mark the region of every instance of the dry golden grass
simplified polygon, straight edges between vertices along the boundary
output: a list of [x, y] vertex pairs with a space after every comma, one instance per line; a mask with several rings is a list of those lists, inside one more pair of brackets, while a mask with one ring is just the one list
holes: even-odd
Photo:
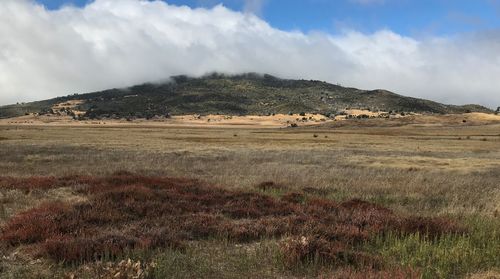
[[[449, 215], [453, 218], [500, 218], [500, 124], [474, 125], [473, 120], [453, 124], [455, 118], [440, 124], [429, 123], [408, 125], [371, 125], [383, 120], [352, 121], [350, 126], [341, 125], [280, 129], [213, 127], [209, 128], [152, 126], [139, 124], [119, 126], [105, 125], [60, 126], [54, 125], [0, 125], [0, 175], [13, 177], [83, 175], [107, 175], [122, 170], [147, 175], [194, 178], [231, 190], [255, 191], [292, 200], [300, 200], [302, 194], [340, 201], [358, 198], [382, 205], [402, 214], [433, 216]], [[176, 275], [187, 278], [210, 274], [228, 278], [238, 270], [255, 271], [255, 277], [298, 276], [278, 270], [265, 257], [248, 255], [249, 245], [237, 248], [240, 260], [216, 263], [222, 267], [217, 269], [197, 251], [192, 254], [167, 253], [162, 263], [171, 263]], [[0, 225], [18, 213], [48, 202], [63, 201], [68, 203], [85, 202], [84, 197], [70, 188], [63, 187], [44, 191], [30, 191], [7, 189], [0, 189]], [[21, 274], [26, 267], [31, 275], [52, 266], [46, 277], [63, 270], [46, 261], [36, 262], [19, 249], [15, 255], [9, 254], [6, 260], [0, 260], [0, 270]], [[491, 262], [470, 264], [466, 269], [479, 276], [500, 265]], [[220, 259], [226, 258], [232, 250], [226, 247], [231, 244], [211, 243], [220, 253]], [[413, 242], [401, 242], [395, 240], [387, 244], [409, 248]], [[492, 247], [500, 245], [498, 236], [490, 236]], [[254, 266], [263, 266], [269, 273], [258, 273]], [[429, 250], [430, 255], [438, 257], [440, 251]], [[427, 272], [429, 279], [437, 273]], [[352, 278], [358, 275], [358, 271], [352, 271]], [[395, 254], [388, 247], [387, 254]], [[351, 271], [338, 271], [350, 275]], [[193, 268], [201, 264], [202, 269]], [[478, 247], [475, 253], [482, 253]], [[173, 269], [165, 268], [167, 273]]]
[[380, 203], [401, 211], [429, 214], [455, 213], [492, 215], [499, 211], [500, 189], [500, 125], [486, 125], [482, 126], [442, 127], [334, 128], [274, 129], [185, 128], [121, 127], [62, 127], [0, 126], [0, 133], [3, 139], [0, 145], [0, 168], [5, 176], [58, 175], [86, 174], [91, 175], [106, 175], [119, 170], [127, 170], [141, 173], [196, 178], [229, 188], [252, 189], [261, 182], [270, 181], [284, 184], [296, 190], [309, 187], [326, 190], [327, 197], [335, 199], [360, 198]]

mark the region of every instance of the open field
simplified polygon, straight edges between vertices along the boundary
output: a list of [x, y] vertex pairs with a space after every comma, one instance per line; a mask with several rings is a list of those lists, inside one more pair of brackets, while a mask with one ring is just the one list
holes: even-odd
[[91, 125], [110, 126], [127, 126], [152, 127], [176, 127], [180, 126], [187, 127], [215, 127], [222, 128], [226, 127], [241, 128], [249, 127], [272, 128], [288, 127], [293, 123], [303, 126], [312, 126], [327, 122], [332, 122], [333, 120], [319, 114], [305, 114], [302, 116], [298, 114], [287, 115], [279, 114], [264, 116], [240, 116], [218, 115], [189, 115], [169, 116], [169, 118], [160, 118], [152, 120], [140, 119], [134, 119], [132, 122], [125, 119], [116, 119], [94, 120], [79, 121], [75, 120], [71, 117], [51, 114], [52, 115], [28, 115], [12, 118], [0, 119], [0, 125], [28, 125], [32, 126], [39, 125], [45, 126], [49, 125], [58, 126], [87, 126]]
[[[15, 274], [33, 277], [69, 276], [86, 277], [124, 275], [140, 271], [152, 278], [232, 278], [239, 277], [262, 278], [291, 277], [376, 278], [409, 277], [440, 278], [499, 276], [500, 265], [500, 124], [476, 123], [474, 118], [463, 122], [459, 116], [441, 124], [392, 122], [398, 125], [369, 124], [390, 120], [343, 121], [317, 126], [290, 128], [243, 127], [238, 125], [206, 127], [128, 124], [84, 125], [20, 125], [4, 123], [0, 127], [0, 219], [2, 245], [7, 245], [0, 256], [0, 278], [16, 278]], [[36, 221], [56, 222], [51, 227], [54, 231], [37, 231], [47, 224]], [[93, 247], [91, 252], [81, 254], [77, 244]], [[175, 206], [180, 212], [164, 215], [172, 209], [158, 209], [168, 205]], [[115, 246], [98, 246], [110, 239]], [[206, 207], [184, 207], [185, 204], [202, 204]], [[192, 187], [186, 194], [182, 189], [186, 183]], [[302, 218], [308, 222], [310, 228], [297, 221]], [[125, 172], [147, 177], [145, 181]], [[76, 247], [72, 251], [56, 247]], [[107, 210], [109, 215], [96, 214]], [[92, 240], [84, 237], [93, 234]]]

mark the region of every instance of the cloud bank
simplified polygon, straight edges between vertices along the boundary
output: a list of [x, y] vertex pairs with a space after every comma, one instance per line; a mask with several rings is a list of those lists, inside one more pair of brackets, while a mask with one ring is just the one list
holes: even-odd
[[349, 30], [337, 35], [318, 33], [289, 32], [276, 29], [252, 13], [232, 11], [220, 5], [209, 9], [170, 5], [160, 1], [116, 0], [97, 0], [82, 8], [66, 7], [52, 12], [29, 0], [0, 0], [0, 104], [43, 99], [51, 97], [164, 80], [170, 76], [179, 74], [200, 75], [215, 71], [227, 73], [255, 72], [268, 73], [287, 78], [317, 79], [365, 89], [383, 88], [402, 94], [456, 104], [479, 103], [495, 108], [500, 105], [500, 30], [452, 37], [433, 37], [418, 39], [403, 36], [388, 30], [367, 34]]

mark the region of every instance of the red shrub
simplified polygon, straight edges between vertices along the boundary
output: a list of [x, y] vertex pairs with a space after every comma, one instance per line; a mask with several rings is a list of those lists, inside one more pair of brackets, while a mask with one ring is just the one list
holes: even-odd
[[288, 203], [277, 200], [270, 197], [253, 193], [235, 193], [231, 195], [228, 195], [222, 211], [230, 216], [234, 218], [257, 218], [265, 216], [280, 216], [292, 214], [294, 211], [294, 207]]
[[364, 201], [358, 199], [354, 199], [341, 203], [340, 205], [341, 207], [350, 210], [366, 211], [364, 212], [371, 211], [375, 211], [384, 213], [388, 214], [392, 214], [392, 211], [388, 209], [378, 205]]
[[301, 203], [305, 201], [305, 197], [304, 195], [300, 193], [296, 193], [292, 192], [293, 193], [288, 193], [283, 196], [282, 199], [283, 201], [291, 203]]
[[43, 245], [45, 254], [52, 258], [69, 262], [79, 262], [115, 258], [123, 254], [125, 251], [134, 249], [139, 243], [137, 239], [127, 237], [120, 235], [104, 235], [106, 236], [94, 237], [81, 237], [57, 236], [47, 239]]
[[[185, 241], [213, 238], [225, 238], [239, 242], [255, 241], [265, 237], [277, 237], [290, 236], [281, 246], [286, 262], [290, 266], [311, 261], [327, 262], [333, 264], [366, 267], [377, 267], [381, 265], [376, 257], [356, 251], [356, 247], [380, 233], [391, 230], [402, 234], [419, 232], [434, 237], [446, 233], [460, 233], [464, 230], [446, 218], [404, 218], [381, 206], [358, 200], [352, 200], [339, 204], [330, 200], [320, 199], [306, 199], [301, 193], [290, 193], [279, 199], [261, 194], [230, 191], [204, 184], [196, 180], [139, 176], [121, 172], [108, 177], [71, 176], [59, 178], [30, 178], [24, 179], [0, 178], [0, 187], [28, 189], [47, 189], [53, 187], [72, 187], [89, 199], [85, 202], [69, 206], [59, 203], [46, 204], [20, 214], [10, 220], [0, 231], [0, 240], [3, 245], [34, 244], [40, 247], [41, 254], [59, 261], [78, 262], [117, 257], [131, 249], [152, 249], [164, 247], [183, 248]], [[264, 183], [262, 188], [269, 189], [276, 186], [272, 183]]]
[[445, 233], [449, 233], [460, 234], [466, 233], [466, 229], [455, 221], [445, 218], [413, 217], [408, 217], [410, 218], [405, 218], [399, 221], [396, 225], [399, 231], [403, 233], [413, 233], [418, 232], [422, 235], [428, 236], [432, 238], [437, 237]]
[[289, 267], [295, 267], [304, 264], [321, 262], [322, 263], [334, 263], [342, 260], [342, 255], [347, 252], [348, 247], [340, 242], [332, 242], [322, 238], [301, 236], [302, 237], [291, 237], [283, 240], [280, 246], [284, 259], [285, 264]]
[[311, 214], [318, 214], [322, 215], [327, 214], [333, 214], [338, 212], [339, 210], [339, 205], [335, 202], [331, 200], [315, 198], [311, 199], [309, 199], [307, 203], [306, 210]]
[[0, 177], [0, 188], [15, 189], [25, 190], [28, 191], [36, 189], [44, 190], [56, 187], [57, 179], [53, 177], [36, 177], [20, 178], [4, 177]]
[[48, 238], [61, 233], [58, 223], [65, 213], [66, 213], [71, 209], [66, 205], [56, 202], [54, 203], [48, 203], [20, 214], [11, 219], [7, 225], [2, 229], [2, 233], [0, 236], [0, 240], [7, 242], [13, 245], [20, 243], [33, 243], [43, 241]]

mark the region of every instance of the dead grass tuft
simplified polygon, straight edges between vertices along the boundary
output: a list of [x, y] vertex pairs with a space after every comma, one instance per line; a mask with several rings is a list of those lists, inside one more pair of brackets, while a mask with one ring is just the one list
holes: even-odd
[[111, 261], [104, 262], [100, 261], [90, 264], [82, 265], [74, 272], [67, 273], [65, 278], [114, 278], [118, 279], [143, 278], [155, 278], [151, 275], [155, 265], [154, 263], [146, 263], [139, 261], [135, 261], [129, 258], [118, 262], [109, 262]]

